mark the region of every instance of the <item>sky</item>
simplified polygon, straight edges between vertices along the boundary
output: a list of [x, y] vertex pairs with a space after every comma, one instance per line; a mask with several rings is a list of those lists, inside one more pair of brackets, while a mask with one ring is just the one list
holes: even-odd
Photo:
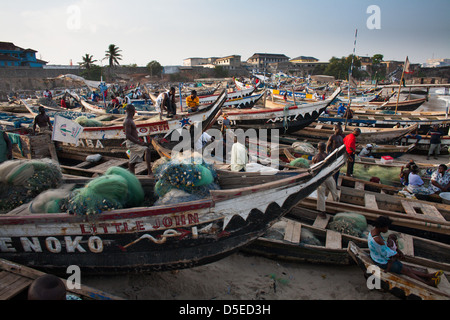
[[2, 1], [0, 12], [0, 41], [11, 42], [20, 47], [38, 50], [37, 57], [54, 65], [78, 64], [86, 53], [94, 56], [98, 64], [107, 64], [107, 60], [102, 60], [109, 45], [114, 44], [122, 50], [122, 65], [135, 64], [142, 66], [155, 59], [162, 65], [182, 65], [184, 59], [195, 57], [222, 57], [239, 54], [244, 62], [255, 53], [278, 53], [293, 58], [300, 56], [312, 56], [322, 61], [328, 61], [332, 57], [348, 56], [353, 52], [356, 28], [358, 30], [355, 54], [362, 56], [384, 55], [384, 60], [404, 61], [407, 55], [411, 63], [423, 63], [432, 58], [450, 58], [450, 0], [311, 0], [307, 1], [299, 0], [142, 0], [19, 0], [15, 1]]

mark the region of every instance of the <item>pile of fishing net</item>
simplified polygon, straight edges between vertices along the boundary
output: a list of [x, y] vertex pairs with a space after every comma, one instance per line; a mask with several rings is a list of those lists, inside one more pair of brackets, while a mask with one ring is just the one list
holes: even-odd
[[144, 200], [144, 191], [138, 179], [126, 169], [118, 167], [111, 167], [103, 175], [92, 180], [82, 188], [76, 189], [72, 192], [67, 202], [67, 210], [69, 214], [86, 215], [98, 214], [107, 211], [141, 206]]
[[[373, 177], [378, 177], [381, 184], [392, 185], [400, 185], [400, 168], [396, 167], [385, 167], [373, 165], [366, 165], [355, 163], [354, 167], [353, 176], [359, 179], [369, 181]], [[346, 172], [346, 167], [341, 169], [341, 172]]]
[[51, 162], [48, 158], [41, 160], [11, 160], [0, 164], [0, 212], [7, 212], [25, 203], [29, 202], [39, 194], [47, 190], [59, 187], [62, 181], [62, 174], [59, 167]]
[[77, 118], [76, 117], [75, 122], [76, 122], [83, 127], [103, 127], [103, 123], [100, 121], [94, 118], [94, 119], [89, 118], [86, 116], [81, 116]]
[[292, 148], [293, 148], [295, 152], [311, 155], [315, 155], [317, 152], [316, 148], [310, 143], [306, 142], [295, 142], [292, 144]]
[[362, 237], [366, 231], [368, 226], [366, 218], [363, 215], [351, 212], [346, 212], [342, 213], [339, 213], [334, 216], [332, 220], [328, 225], [328, 228], [335, 231], [357, 237]]
[[165, 205], [198, 200], [203, 199], [209, 196], [209, 191], [221, 189], [217, 183], [218, 176], [213, 166], [194, 154], [188, 157], [180, 156], [169, 161], [165, 160], [161, 160], [158, 165], [153, 167], [153, 172], [158, 181], [155, 186], [155, 193], [159, 198], [155, 205]]
[[310, 166], [309, 161], [306, 159], [301, 157], [293, 160], [288, 164], [291, 166], [301, 168], [309, 168]]

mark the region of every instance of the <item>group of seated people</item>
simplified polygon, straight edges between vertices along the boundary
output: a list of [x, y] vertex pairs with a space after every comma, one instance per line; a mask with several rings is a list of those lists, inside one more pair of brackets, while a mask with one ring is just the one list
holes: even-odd
[[410, 162], [404, 167], [402, 167], [400, 175], [400, 179], [402, 183], [406, 188], [407, 191], [413, 194], [427, 195], [438, 194], [442, 192], [446, 192], [450, 190], [450, 175], [447, 171], [448, 167], [444, 164], [439, 165], [438, 169], [432, 173], [429, 185], [427, 187], [419, 174], [420, 172], [418, 165], [411, 159]]

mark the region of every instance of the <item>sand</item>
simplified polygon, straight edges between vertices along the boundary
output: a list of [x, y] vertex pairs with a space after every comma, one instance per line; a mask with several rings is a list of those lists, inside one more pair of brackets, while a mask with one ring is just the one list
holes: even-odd
[[[111, 293], [126, 299], [135, 300], [200, 300], [204, 301], [217, 300], [221, 301], [226, 300], [290, 300], [398, 300], [392, 294], [385, 292], [368, 290], [362, 271], [356, 265], [346, 266], [321, 265], [306, 263], [292, 263], [268, 259], [238, 252], [214, 263], [189, 269], [180, 270], [176, 272], [157, 272], [142, 274], [134, 274], [111, 276], [86, 276], [82, 278], [82, 283]], [[438, 160], [426, 160], [426, 156], [422, 155], [408, 154], [398, 159], [406, 162], [411, 158], [418, 162], [439, 164], [449, 162], [449, 155], [441, 155]], [[440, 110], [445, 107], [445, 102], [432, 96], [420, 109], [427, 110]]]
[[190, 269], [185, 269], [174, 272], [157, 272], [146, 274], [140, 274], [116, 276], [104, 276], [86, 277], [82, 279], [83, 284], [97, 288], [127, 299], [136, 300], [393, 300], [398, 299], [388, 293], [367, 290], [364, 274], [356, 265], [350, 266], [335, 266], [317, 265], [305, 263], [292, 263], [268, 259], [256, 256], [252, 256], [238, 252], [228, 257], [214, 263]]

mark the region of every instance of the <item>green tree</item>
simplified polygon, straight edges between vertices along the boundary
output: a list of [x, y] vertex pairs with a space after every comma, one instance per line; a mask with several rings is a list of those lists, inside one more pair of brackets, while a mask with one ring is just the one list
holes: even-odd
[[357, 79], [361, 78], [362, 74], [359, 69], [361, 66], [361, 62], [355, 55], [354, 59], [352, 54], [347, 57], [340, 58], [332, 57], [329, 61], [329, 63], [324, 72], [327, 75], [333, 76], [337, 79], [343, 79], [348, 80], [348, 76], [351, 69], [353, 59], [353, 67], [352, 76]]
[[154, 60], [147, 64], [147, 67], [149, 71], [151, 76], [158, 76], [162, 74], [163, 68], [160, 63]]
[[122, 55], [120, 54], [121, 50], [115, 45], [114, 44], [110, 44], [106, 53], [105, 57], [108, 58], [109, 62], [109, 66], [112, 67], [120, 65], [118, 60], [122, 60]]
[[372, 58], [372, 78], [375, 80], [381, 80], [385, 78], [386, 72], [385, 67], [384, 69], [381, 63], [383, 60], [384, 56], [381, 54], [375, 54]]
[[219, 78], [223, 78], [228, 77], [228, 71], [221, 66], [215, 66], [214, 71], [214, 76]]
[[97, 63], [97, 60], [93, 60], [93, 55], [86, 54], [86, 55], [82, 57], [83, 62], [78, 62], [78, 63], [82, 68], [89, 69], [93, 66], [96, 61]]

